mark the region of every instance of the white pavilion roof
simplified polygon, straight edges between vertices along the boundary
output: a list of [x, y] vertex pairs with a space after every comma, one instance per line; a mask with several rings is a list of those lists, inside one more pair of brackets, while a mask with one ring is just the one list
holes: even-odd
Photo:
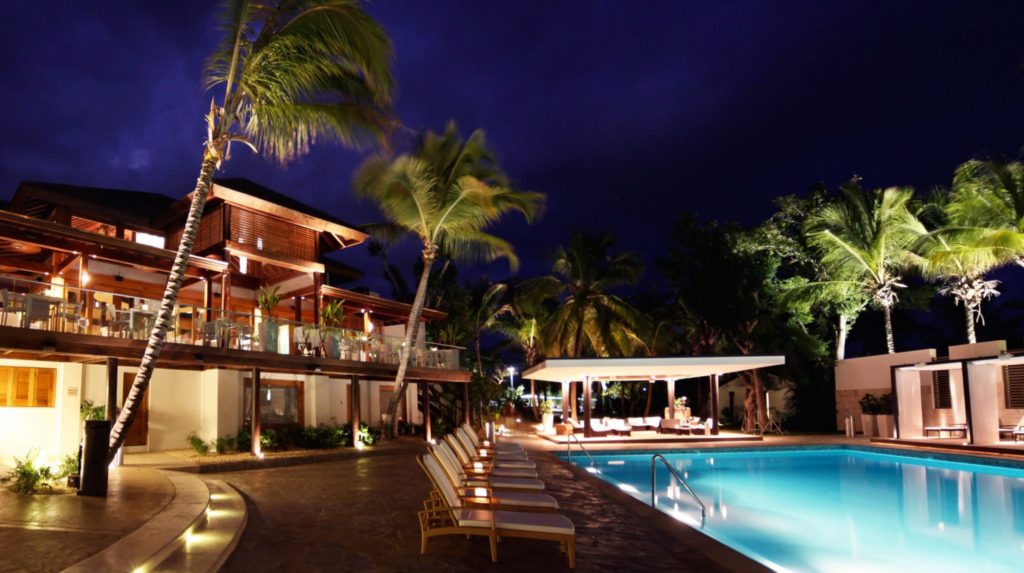
[[570, 358], [548, 359], [526, 370], [522, 375], [523, 379], [553, 382], [565, 382], [582, 381], [586, 376], [593, 380], [622, 380], [683, 379], [730, 373], [785, 364], [785, 356], [716, 356], [712, 357], [598, 358]]

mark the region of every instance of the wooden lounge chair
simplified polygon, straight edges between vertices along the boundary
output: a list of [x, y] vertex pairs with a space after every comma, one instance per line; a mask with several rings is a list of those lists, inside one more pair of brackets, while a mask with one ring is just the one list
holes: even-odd
[[487, 449], [479, 449], [473, 446], [471, 438], [458, 430], [448, 436], [457, 441], [457, 445], [461, 447], [470, 461], [485, 461], [501, 467], [512, 468], [520, 468], [535, 469], [535, 464], [530, 461], [525, 453], [517, 453], [497, 452]]
[[513, 453], [517, 452], [522, 453], [525, 452], [521, 445], [514, 442], [489, 442], [480, 439], [475, 429], [469, 424], [464, 422], [459, 428], [463, 430], [476, 448], [481, 448], [492, 449], [499, 453]]
[[533, 491], [541, 491], [545, 490], [545, 484], [541, 480], [533, 478], [520, 478], [497, 476], [475, 473], [471, 474], [464, 471], [461, 460], [455, 452], [455, 448], [448, 444], [439, 444], [437, 451], [442, 455], [438, 456], [443, 468], [447, 472], [453, 483], [458, 483], [465, 487], [488, 487], [506, 490]]
[[463, 467], [477, 469], [484, 468], [486, 472], [509, 477], [536, 477], [535, 468], [535, 463], [526, 459], [517, 458], [510, 460], [500, 457], [487, 457], [475, 456], [472, 450], [462, 441], [458, 439], [456, 435], [449, 434], [445, 439], [453, 450]]
[[514, 482], [507, 487], [518, 489], [531, 489], [538, 490], [543, 489], [543, 482], [538, 481], [535, 470], [524, 468], [502, 468], [491, 465], [485, 461], [476, 460], [468, 457], [465, 451], [457, 441], [449, 435], [444, 443], [438, 445], [447, 447], [441, 450], [450, 460], [454, 470], [463, 475], [466, 480], [474, 481], [471, 485], [493, 485], [494, 480], [524, 480], [520, 482]]
[[[429, 538], [446, 535], [474, 535], [488, 537], [492, 561], [496, 562], [498, 557], [497, 546], [498, 539], [505, 537], [557, 541], [561, 549], [567, 553], [570, 569], [575, 568], [575, 525], [564, 515], [556, 513], [542, 513], [469, 508], [462, 503], [454, 489], [443, 481], [435, 478], [441, 490], [440, 499], [424, 501], [424, 510], [418, 512], [421, 530], [421, 554], [426, 554]], [[437, 475], [440, 470], [437, 460], [430, 456], [420, 456], [424, 469]]]
[[931, 432], [936, 433], [936, 437], [941, 438], [942, 432], [947, 432], [951, 438], [954, 432], [959, 433], [966, 438], [967, 431], [967, 427], [966, 423], [956, 423], [946, 426], [928, 426], [924, 427], [924, 433], [927, 438]]
[[620, 418], [613, 418], [608, 421], [607, 427], [615, 434], [621, 436], [631, 436], [631, 426], [624, 420]]
[[421, 466], [428, 475], [435, 487], [433, 493], [437, 495], [441, 494], [441, 486], [437, 480], [444, 480], [452, 486], [465, 505], [472, 505], [484, 507], [491, 509], [502, 509], [514, 511], [528, 511], [549, 512], [558, 510], [558, 501], [548, 493], [529, 491], [506, 490], [484, 486], [471, 487], [465, 486], [463, 481], [453, 481], [450, 474], [444, 468], [444, 461], [437, 447], [431, 449], [430, 455], [434, 457], [442, 471], [440, 476], [432, 475], [421, 461]]

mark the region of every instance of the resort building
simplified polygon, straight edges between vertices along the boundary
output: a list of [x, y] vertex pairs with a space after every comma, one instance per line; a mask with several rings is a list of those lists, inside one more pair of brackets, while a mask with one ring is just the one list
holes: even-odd
[[[391, 396], [410, 306], [369, 293], [344, 288], [362, 274], [334, 257], [362, 244], [368, 237], [351, 224], [245, 179], [217, 180], [210, 192], [168, 338], [144, 405], [126, 440], [126, 452], [187, 448], [187, 436], [194, 432], [206, 441], [237, 433], [257, 410], [264, 427], [367, 422], [376, 426]], [[191, 195], [177, 199], [153, 193], [24, 181], [0, 217], [0, 423], [0, 460], [37, 449], [49, 459], [78, 450], [81, 406], [87, 401], [97, 405], [122, 402], [143, 352], [183, 228]], [[467, 383], [470, 375], [459, 368], [459, 349], [426, 342], [422, 327], [409, 367], [409, 379], [428, 389], [431, 383]], [[419, 393], [411, 391], [401, 416], [410, 423], [423, 423]], [[424, 309], [423, 322], [444, 318], [443, 312]], [[253, 375], [259, 376], [257, 404], [252, 403]]]

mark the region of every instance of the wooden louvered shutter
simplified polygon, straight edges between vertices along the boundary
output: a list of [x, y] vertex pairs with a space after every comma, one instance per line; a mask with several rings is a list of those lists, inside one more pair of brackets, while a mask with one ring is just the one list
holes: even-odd
[[933, 390], [933, 401], [935, 409], [948, 409], [952, 408], [949, 370], [937, 370], [932, 372]]
[[1024, 408], [1024, 365], [1010, 365], [1003, 368], [1005, 408]]

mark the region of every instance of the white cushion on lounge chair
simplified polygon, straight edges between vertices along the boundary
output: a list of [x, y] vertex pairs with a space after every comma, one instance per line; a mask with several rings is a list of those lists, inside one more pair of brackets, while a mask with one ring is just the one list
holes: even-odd
[[541, 493], [520, 491], [492, 491], [492, 495], [500, 505], [538, 507], [554, 509], [558, 509], [558, 503], [555, 498], [545, 493]]
[[[520, 452], [524, 451], [521, 445], [513, 442], [493, 442], [488, 446], [498, 452], [505, 451], [511, 451]], [[464, 423], [455, 431], [463, 431], [475, 448], [479, 448], [482, 446], [478, 436], [471, 426]]]
[[626, 421], [630, 427], [646, 426], [647, 425], [642, 417], [629, 417]]
[[566, 516], [555, 513], [543, 513], [500, 511], [495, 511], [480, 509], [458, 509], [457, 515], [460, 526], [490, 528], [493, 520], [494, 525], [499, 529], [559, 534], [574, 534], [574, 524]]
[[444, 472], [434, 455], [429, 455], [423, 456], [423, 461], [425, 466], [430, 473], [436, 486], [440, 488], [440, 493], [449, 507], [457, 507], [461, 506], [461, 501], [456, 490], [452, 485], [450, 480], [446, 477]]
[[657, 428], [660, 423], [662, 418], [658, 416], [651, 417], [644, 418], [647, 425]]
[[491, 477], [485, 481], [490, 486], [494, 488], [513, 489], [537, 491], [541, 491], [545, 489], [545, 484], [541, 480], [528, 478], [495, 477]]
[[512, 477], [537, 478], [537, 473], [534, 469], [524, 468], [494, 467], [490, 473], [491, 476], [498, 477]]

